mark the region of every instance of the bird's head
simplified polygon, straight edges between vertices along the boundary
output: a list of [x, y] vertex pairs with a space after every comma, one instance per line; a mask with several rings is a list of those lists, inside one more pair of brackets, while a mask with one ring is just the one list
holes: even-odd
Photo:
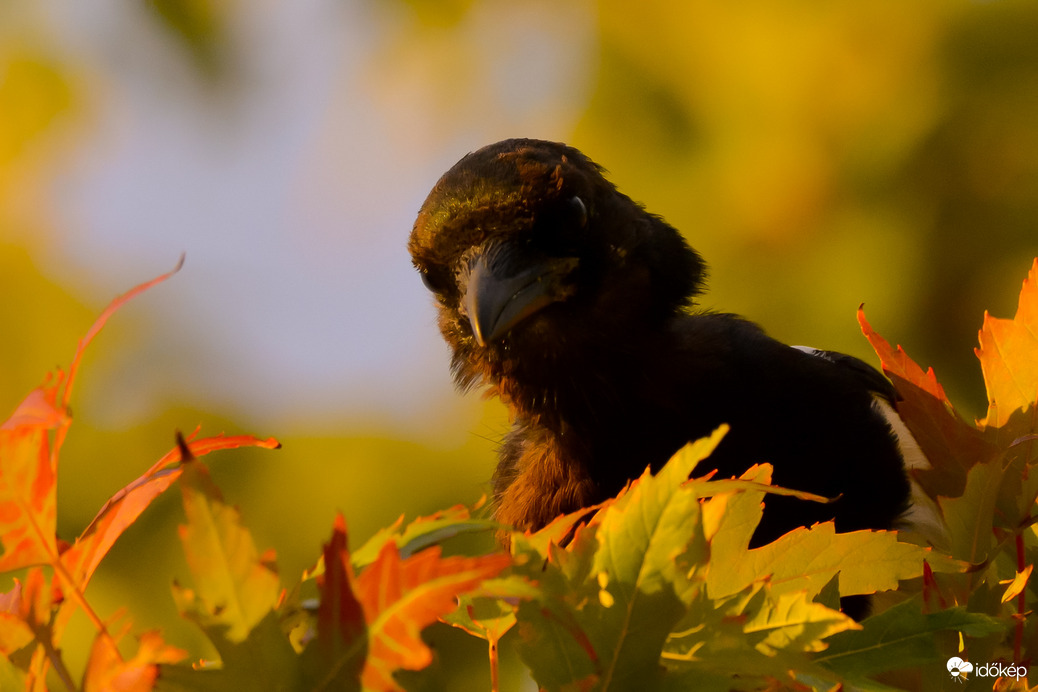
[[631, 333], [656, 330], [688, 304], [703, 280], [704, 264], [676, 230], [621, 193], [603, 177], [602, 169], [578, 150], [560, 143], [514, 138], [493, 144], [465, 156], [438, 181], [420, 210], [408, 243], [414, 264], [439, 303], [441, 331], [453, 351], [453, 368], [458, 385], [464, 388], [480, 381], [500, 386], [504, 379], [526, 380], [556, 376], [568, 360], [606, 349], [615, 336], [624, 335], [616, 343], [629, 343]]

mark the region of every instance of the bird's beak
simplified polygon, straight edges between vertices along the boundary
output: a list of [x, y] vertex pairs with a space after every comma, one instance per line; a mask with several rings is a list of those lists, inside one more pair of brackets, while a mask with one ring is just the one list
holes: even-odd
[[521, 322], [552, 303], [560, 301], [572, 294], [574, 288], [567, 280], [579, 262], [575, 257], [548, 258], [514, 271], [502, 269], [500, 263], [488, 263], [486, 256], [479, 256], [471, 265], [463, 302], [477, 343], [481, 346], [499, 339]]

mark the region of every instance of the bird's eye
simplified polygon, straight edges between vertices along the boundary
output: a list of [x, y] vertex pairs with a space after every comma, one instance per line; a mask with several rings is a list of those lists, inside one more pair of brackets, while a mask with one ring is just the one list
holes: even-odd
[[438, 273], [433, 270], [421, 270], [420, 268], [419, 272], [422, 282], [428, 290], [434, 293], [442, 293], [446, 287], [444, 283], [442, 274]]
[[420, 272], [420, 275], [422, 282], [429, 291], [435, 291], [435, 290], [429, 275], [425, 272]]
[[583, 201], [579, 195], [552, 201], [551, 205], [541, 210], [529, 231], [523, 234], [522, 241], [535, 250], [553, 256], [573, 256], [581, 243], [589, 221], [589, 213]]

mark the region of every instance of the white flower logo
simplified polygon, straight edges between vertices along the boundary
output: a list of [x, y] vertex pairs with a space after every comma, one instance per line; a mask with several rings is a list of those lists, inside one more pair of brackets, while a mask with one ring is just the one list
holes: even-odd
[[957, 657], [952, 657], [947, 662], [946, 667], [953, 679], [959, 682], [963, 682], [968, 678], [968, 674], [973, 671], [973, 665]]

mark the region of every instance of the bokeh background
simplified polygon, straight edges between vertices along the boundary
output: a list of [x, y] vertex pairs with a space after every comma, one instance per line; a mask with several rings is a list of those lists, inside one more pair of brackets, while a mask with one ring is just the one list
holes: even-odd
[[[464, 153], [504, 137], [527, 136], [568, 141], [608, 168], [619, 187], [682, 230], [712, 266], [706, 307], [744, 314], [787, 342], [842, 350], [875, 361], [853, 318], [861, 302], [876, 329], [935, 371], [965, 416], [981, 415], [986, 401], [972, 349], [984, 310], [1011, 317], [1019, 286], [1038, 250], [1038, 7], [1032, 0], [873, 0], [769, 2], [402, 0], [4, 0], [0, 5], [0, 407], [3, 417], [56, 365], [69, 363], [76, 341], [111, 297], [187, 258], [181, 274], [123, 308], [88, 353], [73, 402], [76, 416], [59, 475], [59, 531], [75, 537], [106, 499], [170, 448], [175, 429], [278, 436], [280, 452], [228, 452], [210, 458], [214, 474], [264, 548], [275, 548], [286, 585], [312, 564], [339, 508], [358, 543], [395, 519], [475, 500], [486, 490], [496, 442], [508, 424], [498, 403], [453, 393], [430, 299], [410, 266], [405, 244], [415, 214], [435, 180]], [[127, 605], [139, 630], [161, 627], [170, 641], [200, 656], [212, 653], [175, 611], [167, 584], [191, 579], [177, 546], [178, 497], [172, 493], [154, 504], [105, 562], [89, 593], [104, 616]], [[482, 643], [443, 627], [431, 631], [447, 690], [487, 687]], [[79, 622], [83, 645], [65, 645], [71, 668], [83, 665], [90, 627]], [[520, 688], [521, 673], [506, 650], [506, 689]]]

